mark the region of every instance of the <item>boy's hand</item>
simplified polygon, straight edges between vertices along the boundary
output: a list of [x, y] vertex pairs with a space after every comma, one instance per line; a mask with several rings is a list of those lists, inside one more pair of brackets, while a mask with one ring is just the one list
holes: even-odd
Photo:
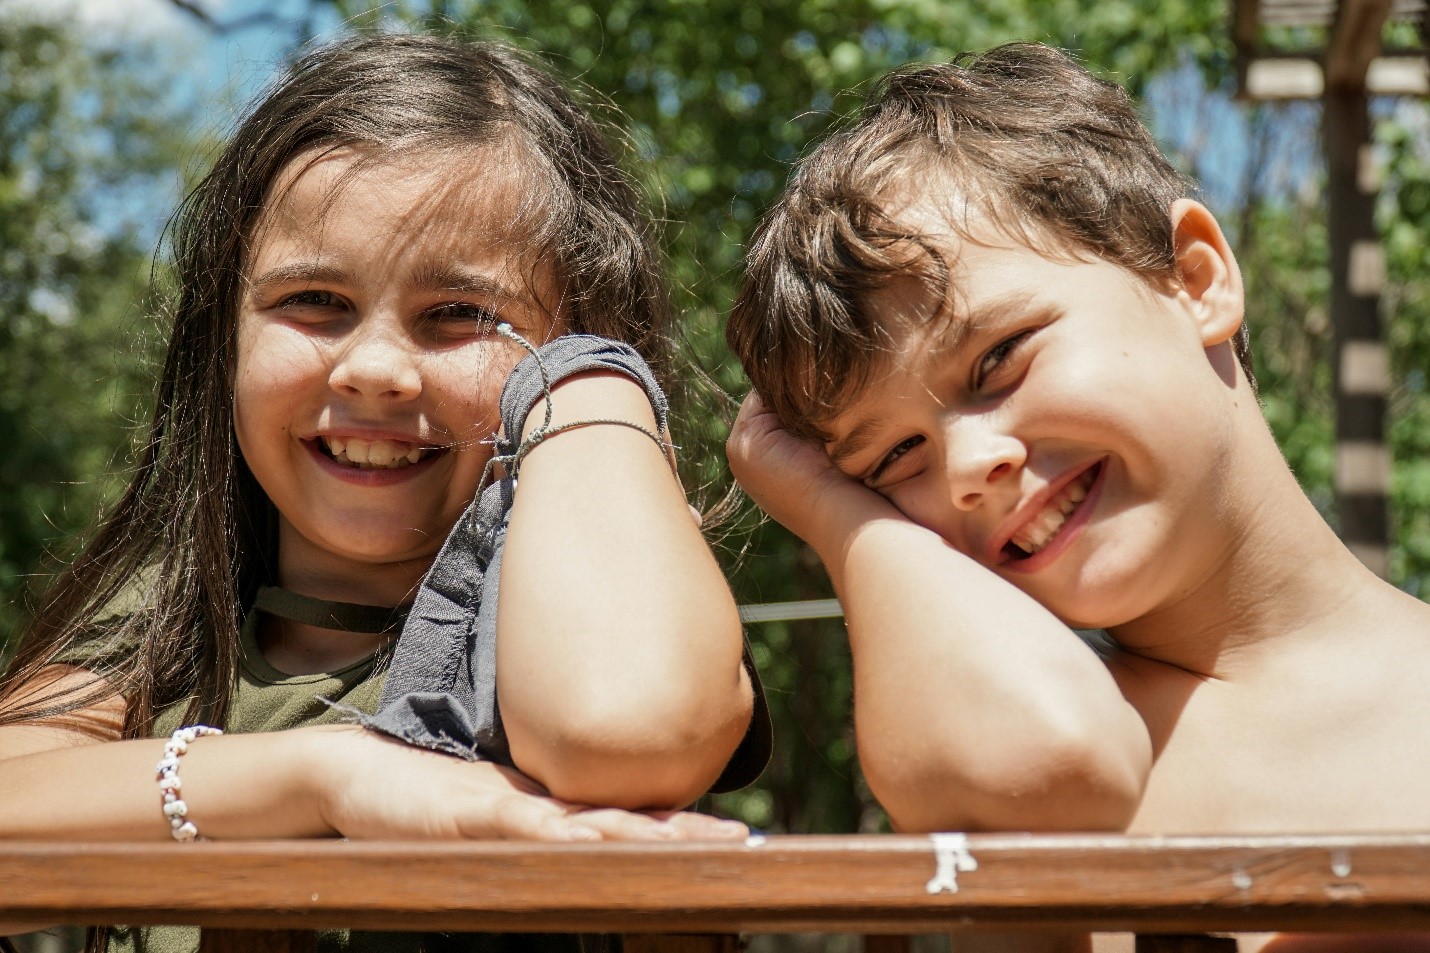
[[893, 509], [884, 499], [838, 470], [818, 443], [798, 438], [787, 431], [754, 390], [745, 398], [726, 444], [731, 471], [742, 487], [767, 514], [806, 541], [814, 545], [819, 516], [876, 500], [881, 509]]

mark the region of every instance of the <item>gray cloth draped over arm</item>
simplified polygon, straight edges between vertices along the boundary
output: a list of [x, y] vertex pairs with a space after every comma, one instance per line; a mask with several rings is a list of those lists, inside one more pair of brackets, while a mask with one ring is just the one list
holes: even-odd
[[[475, 760], [513, 766], [496, 694], [496, 619], [503, 546], [517, 481], [509, 473], [486, 486], [452, 529], [420, 588], [397, 643], [376, 714], [362, 719], [367, 727], [415, 745]], [[559, 380], [585, 371], [621, 372], [643, 386], [650, 400], [661, 435], [667, 430], [667, 399], [645, 361], [628, 345], [592, 335], [570, 335], [554, 339], [518, 364], [507, 380], [500, 399], [502, 430], [495, 451], [499, 458], [518, 454], [523, 426], [534, 404]], [[768, 760], [771, 744], [769, 715], [747, 649], [744, 661], [756, 691], [756, 712], [746, 736], [713, 789], [730, 790], [752, 782]]]

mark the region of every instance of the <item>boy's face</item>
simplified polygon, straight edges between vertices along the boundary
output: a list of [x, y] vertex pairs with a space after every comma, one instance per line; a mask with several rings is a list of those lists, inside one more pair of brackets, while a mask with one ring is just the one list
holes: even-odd
[[893, 350], [855, 401], [827, 425], [829, 454], [841, 471], [883, 494], [910, 518], [1029, 593], [1069, 623], [1102, 628], [1142, 616], [1180, 597], [1220, 556], [1233, 485], [1228, 458], [1235, 438], [1229, 406], [1240, 397], [1224, 357], [1206, 350], [1221, 343], [1207, 328], [1205, 301], [1181, 287], [1158, 289], [1126, 270], [1102, 260], [1052, 259], [987, 227], [986, 244], [953, 237], [940, 208], [929, 202], [906, 211], [901, 218], [930, 236], [951, 264], [954, 295], [946, 300], [915, 277], [897, 280], [874, 301], [891, 331]]

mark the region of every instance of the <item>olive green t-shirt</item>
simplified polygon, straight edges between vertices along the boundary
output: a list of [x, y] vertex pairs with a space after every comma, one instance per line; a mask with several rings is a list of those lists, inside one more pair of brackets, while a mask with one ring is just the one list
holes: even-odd
[[[352, 714], [323, 700], [371, 714], [380, 699], [390, 647], [335, 672], [291, 676], [272, 667], [261, 655], [256, 638], [258, 612], [250, 612], [241, 629], [241, 655], [238, 686], [224, 730], [233, 734], [285, 730], [309, 725], [351, 723]], [[432, 933], [318, 930], [318, 953], [558, 953], [586, 953], [618, 949], [619, 938], [552, 934]], [[196, 927], [116, 927], [109, 930], [108, 953], [197, 953], [200, 930]], [[186, 699], [161, 710], [155, 721], [153, 737], [167, 737], [182, 725], [187, 704]]]

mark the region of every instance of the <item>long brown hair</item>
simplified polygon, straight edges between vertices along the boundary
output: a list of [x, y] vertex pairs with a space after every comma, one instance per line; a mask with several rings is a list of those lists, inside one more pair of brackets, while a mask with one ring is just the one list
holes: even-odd
[[[0, 681], [0, 724], [57, 716], [88, 706], [118, 690], [127, 702], [123, 736], [145, 736], [160, 708], [187, 701], [186, 720], [223, 723], [236, 685], [240, 615], [260, 584], [274, 577], [277, 515], [238, 451], [233, 429], [232, 390], [238, 303], [250, 240], [281, 171], [296, 157], [351, 146], [377, 157], [418, 153], [446, 154], [501, 144], [526, 161], [541, 212], [527, 232], [530, 253], [552, 264], [561, 285], [563, 314], [572, 330], [606, 335], [630, 342], [661, 372], [667, 367], [669, 301], [641, 193], [621, 168], [606, 128], [547, 70], [505, 45], [418, 35], [365, 34], [308, 53], [260, 100], [176, 215], [170, 230], [176, 289], [167, 311], [172, 327], [150, 427], [128, 487], [74, 563], [44, 593], [11, 667]], [[77, 658], [104, 678], [84, 689], [48, 693], [21, 692], [46, 666]]]

